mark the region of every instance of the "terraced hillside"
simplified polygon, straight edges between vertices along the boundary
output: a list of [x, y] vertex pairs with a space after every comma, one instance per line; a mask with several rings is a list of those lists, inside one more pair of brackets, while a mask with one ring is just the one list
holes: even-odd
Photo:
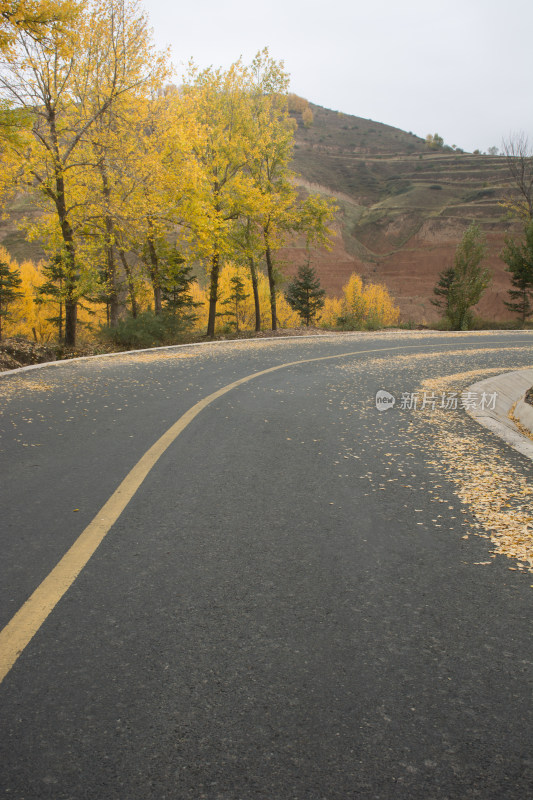
[[[370, 280], [384, 282], [399, 301], [403, 318], [419, 322], [434, 320], [439, 315], [429, 301], [440, 271], [451, 263], [455, 249], [466, 227], [475, 219], [486, 234], [489, 246], [488, 264], [494, 272], [493, 285], [480, 304], [479, 314], [495, 319], [505, 319], [510, 316], [504, 304], [509, 286], [509, 278], [499, 257], [505, 234], [513, 228], [501, 203], [512, 192], [505, 157], [474, 155], [453, 151], [431, 150], [421, 138], [394, 128], [310, 105], [314, 116], [313, 124], [307, 129], [298, 118], [294, 166], [301, 176], [299, 181], [303, 189], [318, 191], [334, 196], [339, 207], [336, 242], [331, 253], [315, 253], [314, 258], [324, 286], [331, 292], [338, 293], [350, 273], [355, 270]], [[298, 246], [286, 250], [287, 272], [291, 272], [304, 255]]]

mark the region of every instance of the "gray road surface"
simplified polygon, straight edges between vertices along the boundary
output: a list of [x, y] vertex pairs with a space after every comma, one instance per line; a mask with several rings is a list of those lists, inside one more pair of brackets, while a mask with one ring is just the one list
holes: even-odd
[[[353, 355], [294, 365], [247, 382], [215, 401], [192, 421], [157, 463], [83, 571], [30, 642], [0, 686], [0, 796], [20, 800], [351, 800], [527, 800], [533, 796], [531, 574], [494, 549], [486, 527], [477, 527], [472, 502], [462, 501], [454, 463], [487, 463], [487, 499], [505, 476], [525, 488], [533, 486], [533, 465], [457, 409], [435, 417], [426, 410], [401, 408], [401, 395], [420, 391], [423, 381], [452, 375], [445, 390], [458, 392], [495, 370], [515, 369], [533, 364], [532, 333], [473, 335], [361, 335], [218, 345], [73, 363], [0, 379], [1, 520], [0, 611], [2, 628], [48, 574], [151, 444], [198, 400], [237, 379], [278, 364], [346, 353]], [[380, 388], [398, 398], [394, 409], [379, 413], [373, 399]], [[532, 499], [525, 493], [521, 513]]]

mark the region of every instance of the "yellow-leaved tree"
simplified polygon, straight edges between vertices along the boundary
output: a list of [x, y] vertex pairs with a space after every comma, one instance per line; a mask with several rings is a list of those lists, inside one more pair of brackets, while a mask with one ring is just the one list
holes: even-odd
[[[77, 3], [72, 0], [0, 0], [0, 52], [4, 56], [14, 51], [21, 32], [35, 41], [42, 41], [46, 39], [52, 27], [72, 22], [77, 12]], [[0, 138], [7, 142], [17, 141], [19, 134], [31, 125], [31, 120], [15, 99], [3, 97], [0, 101]]]
[[[256, 315], [256, 311], [251, 273], [236, 262], [229, 261], [220, 269], [219, 280], [219, 308], [223, 309], [217, 316], [218, 332], [230, 326], [234, 328], [235, 313], [238, 314], [239, 329], [249, 329], [253, 327]], [[270, 318], [269, 300], [270, 290], [267, 276], [262, 272], [258, 272], [256, 276], [256, 284], [259, 303], [262, 309], [259, 321], [260, 329], [269, 327]], [[202, 289], [196, 282], [191, 291], [194, 300], [199, 304], [197, 324], [198, 328], [204, 328], [207, 322], [209, 310], [209, 292]], [[278, 298], [277, 315], [280, 326], [286, 328], [297, 327], [301, 323], [298, 314], [292, 310], [282, 294]], [[242, 281], [242, 293], [245, 298], [235, 305], [235, 294], [232, 282], [236, 277]]]
[[206, 264], [209, 280], [210, 306], [207, 329], [207, 336], [214, 336], [220, 271], [226, 260], [239, 260], [250, 269], [255, 310], [255, 328], [259, 330], [261, 315], [258, 282], [259, 264], [264, 260], [268, 277], [271, 327], [276, 330], [279, 277], [274, 254], [297, 234], [304, 235], [307, 243], [328, 241], [328, 223], [333, 213], [333, 205], [317, 196], [300, 199], [290, 168], [294, 131], [288, 112], [287, 90], [288, 76], [281, 63], [271, 58], [266, 49], [257, 54], [249, 67], [238, 61], [226, 71], [209, 69], [199, 73], [192, 65], [180, 95], [181, 105], [192, 131], [190, 144], [198, 169], [196, 182], [181, 210], [186, 226], [193, 234], [192, 243], [196, 253]]
[[[250, 69], [251, 81], [249, 94], [250, 110], [248, 117], [249, 131], [246, 141], [246, 167], [250, 174], [253, 187], [244, 219], [245, 240], [248, 250], [250, 267], [253, 272], [253, 260], [250, 256], [250, 244], [264, 257], [270, 288], [271, 327], [275, 331], [278, 322], [277, 305], [279, 301], [277, 294], [280, 276], [275, 263], [275, 253], [297, 234], [305, 236], [306, 246], [328, 243], [331, 232], [328, 227], [335, 210], [334, 204], [318, 195], [310, 195], [304, 200], [300, 197], [294, 181], [295, 176], [290, 166], [294, 141], [294, 126], [289, 115], [293, 95], [288, 95], [289, 77], [281, 63], [269, 57], [268, 49], [264, 49], [255, 57]], [[256, 329], [259, 313], [256, 308]]]
[[353, 273], [343, 288], [343, 297], [335, 301], [327, 301], [323, 315], [323, 319], [337, 324], [344, 329], [351, 330], [374, 329], [395, 325], [399, 319], [399, 309], [395, 304], [393, 299], [384, 285], [371, 283], [365, 284], [357, 273]]
[[0, 76], [0, 90], [5, 101], [14, 103], [31, 117], [31, 127], [10, 148], [8, 155], [12, 178], [20, 185], [35, 190], [43, 211], [31, 227], [31, 233], [45, 242], [46, 247], [61, 260], [63, 275], [62, 285], [65, 313], [65, 343], [71, 346], [76, 342], [78, 300], [84, 295], [94, 293], [98, 278], [91, 262], [83, 257], [83, 240], [90, 212], [94, 207], [94, 182], [87, 172], [95, 159], [88, 164], [87, 157], [95, 142], [101, 142], [104, 120], [120, 99], [137, 95], [142, 84], [151, 74], [153, 50], [146, 18], [136, 3], [119, 0], [95, 0], [77, 7], [76, 18], [50, 22], [45, 37], [37, 38], [22, 27], [4, 56], [5, 68]]
[[[0, 261], [7, 262], [17, 269], [20, 276], [21, 282], [17, 296], [10, 307], [10, 314], [5, 323], [5, 332], [8, 336], [19, 335], [43, 344], [56, 339], [62, 340], [62, 327], [64, 323], [64, 307], [60, 291], [53, 295], [49, 292], [40, 293], [49, 279], [49, 266], [42, 262], [37, 264], [32, 261], [22, 261], [19, 266], [8, 254], [4, 248], [0, 248]], [[97, 307], [88, 305], [79, 309], [79, 322], [88, 327], [101, 321], [101, 313]]]
[[[128, 90], [116, 96], [103, 113], [97, 116], [89, 134], [84, 138], [83, 149], [86, 165], [86, 180], [91, 189], [83, 232], [84, 250], [91, 262], [99, 266], [100, 300], [106, 303], [109, 326], [115, 327], [129, 293], [133, 315], [137, 313], [137, 298], [139, 278], [128, 255], [134, 240], [142, 238], [146, 228], [146, 220], [155, 215], [160, 207], [164, 189], [160, 166], [164, 149], [161, 139], [157, 134], [163, 126], [168, 136], [169, 114], [162, 118], [160, 88], [170, 75], [170, 67], [166, 53], [158, 54], [151, 43], [145, 15], [131, 8], [122, 21], [124, 31], [120, 43], [120, 68], [127, 77]], [[108, 84], [108, 76], [97, 73], [87, 100], [95, 105]], [[159, 186], [154, 198], [153, 185]], [[158, 158], [153, 157], [156, 145]]]
[[247, 96], [249, 81], [249, 70], [238, 60], [227, 71], [211, 68], [201, 71], [191, 64], [183, 86], [181, 98], [182, 108], [192, 125], [191, 147], [198, 169], [198, 178], [195, 189], [184, 201], [182, 210], [193, 235], [192, 243], [198, 257], [205, 262], [209, 280], [209, 309], [207, 335], [212, 338], [215, 333], [216, 312], [220, 271], [225, 259], [230, 258], [233, 250], [232, 231], [236, 221], [243, 212], [251, 191], [251, 177], [245, 169], [245, 142], [249, 124], [246, 116], [249, 110]]

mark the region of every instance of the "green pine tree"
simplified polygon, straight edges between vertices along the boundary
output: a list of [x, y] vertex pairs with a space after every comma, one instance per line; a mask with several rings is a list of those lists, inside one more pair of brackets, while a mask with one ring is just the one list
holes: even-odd
[[236, 275], [230, 279], [230, 284], [231, 288], [229, 297], [223, 301], [222, 305], [227, 306], [229, 310], [225, 311], [223, 315], [233, 317], [230, 324], [235, 326], [236, 333], [239, 333], [240, 329], [240, 324], [241, 305], [249, 296], [245, 291], [245, 285], [242, 279], [237, 275]]
[[533, 221], [526, 227], [524, 241], [516, 242], [510, 238], [506, 238], [505, 247], [501, 255], [502, 260], [508, 265], [507, 271], [512, 274], [511, 281], [514, 288], [509, 290], [510, 302], [506, 302], [506, 306], [518, 315], [523, 327], [533, 311]]
[[42, 304], [46, 302], [53, 302], [57, 307], [57, 313], [45, 319], [58, 327], [58, 341], [62, 343], [64, 330], [65, 273], [60, 253], [53, 256], [48, 264], [43, 265], [42, 272], [46, 279], [36, 290], [36, 296], [35, 300], [37, 304]]
[[306, 326], [310, 325], [324, 305], [326, 291], [320, 288], [320, 281], [315, 271], [308, 263], [299, 267], [297, 275], [289, 284], [286, 293], [286, 299], [291, 308], [296, 311]]
[[465, 232], [457, 248], [455, 253], [453, 266], [443, 271], [440, 275], [439, 281], [434, 290], [436, 297], [432, 302], [443, 310], [452, 330], [468, 330], [471, 326], [473, 317], [471, 308], [478, 303], [481, 297], [492, 281], [490, 270], [482, 267], [481, 263], [486, 254], [486, 243], [477, 223], [472, 223]]
[[441, 272], [439, 276], [439, 280], [433, 291], [434, 291], [435, 297], [430, 299], [431, 303], [442, 311], [445, 316], [447, 314], [448, 304], [448, 297], [455, 273], [453, 266]]
[[8, 260], [0, 259], [0, 341], [2, 338], [2, 321], [9, 319], [10, 315], [9, 311], [9, 307], [14, 300], [21, 294], [19, 288], [22, 282], [18, 268], [11, 267]]
[[193, 280], [192, 267], [186, 264], [185, 260], [179, 251], [162, 239], [158, 244], [157, 251], [160, 270], [161, 299], [163, 307], [166, 312], [179, 319], [184, 324], [192, 324], [197, 316], [195, 310], [199, 304], [194, 301], [190, 293]]

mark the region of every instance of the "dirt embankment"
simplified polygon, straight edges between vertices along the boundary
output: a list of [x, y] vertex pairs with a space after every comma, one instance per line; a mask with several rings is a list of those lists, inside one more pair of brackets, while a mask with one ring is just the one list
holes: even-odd
[[44, 345], [29, 341], [21, 337], [14, 337], [0, 341], [0, 371], [4, 371], [34, 364], [52, 361], [56, 361], [57, 355], [56, 347]]

